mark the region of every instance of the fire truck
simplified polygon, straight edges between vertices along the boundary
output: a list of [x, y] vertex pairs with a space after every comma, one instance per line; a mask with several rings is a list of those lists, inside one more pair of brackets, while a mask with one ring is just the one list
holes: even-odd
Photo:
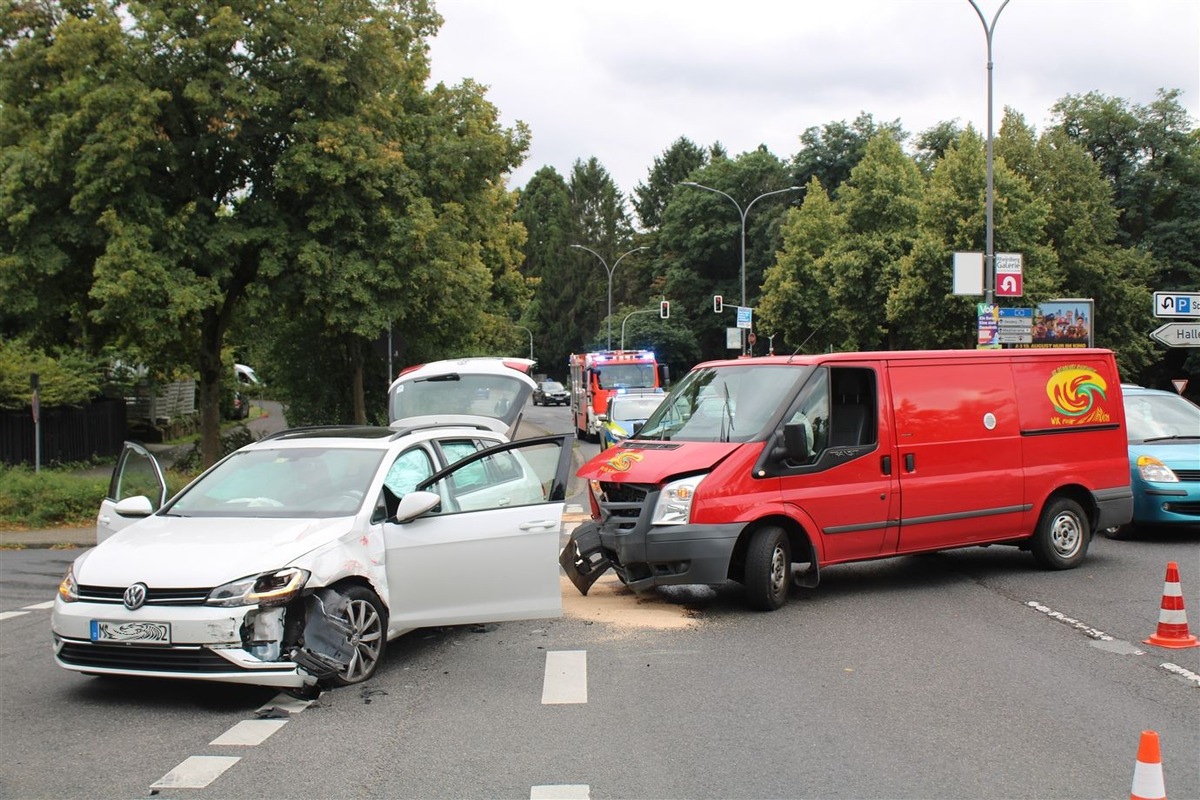
[[649, 350], [612, 350], [569, 355], [571, 388], [571, 408], [577, 435], [581, 438], [595, 442], [599, 441], [600, 430], [609, 397], [619, 390], [647, 390], [662, 389], [667, 382], [667, 366], [658, 363], [653, 352]]

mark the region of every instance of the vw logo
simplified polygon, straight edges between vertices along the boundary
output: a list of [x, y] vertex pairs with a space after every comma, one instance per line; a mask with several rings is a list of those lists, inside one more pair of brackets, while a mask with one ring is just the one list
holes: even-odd
[[148, 588], [145, 583], [135, 583], [127, 588], [123, 596], [123, 601], [126, 608], [130, 610], [135, 610], [141, 607], [146, 601]]

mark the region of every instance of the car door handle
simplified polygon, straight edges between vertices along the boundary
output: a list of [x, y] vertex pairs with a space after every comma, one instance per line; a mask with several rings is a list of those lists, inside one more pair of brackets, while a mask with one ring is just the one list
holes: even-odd
[[100, 524], [105, 525], [110, 525], [111, 519], [107, 516], [101, 515], [99, 519]]
[[541, 530], [556, 529], [560, 524], [558, 520], [542, 520], [540, 521], [534, 521], [523, 523], [519, 525], [519, 530]]

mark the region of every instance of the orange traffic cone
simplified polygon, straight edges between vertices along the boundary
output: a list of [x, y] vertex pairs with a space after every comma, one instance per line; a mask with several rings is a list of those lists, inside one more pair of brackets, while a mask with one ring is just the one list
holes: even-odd
[[1165, 800], [1166, 796], [1161, 760], [1158, 735], [1155, 731], [1143, 731], [1140, 738], [1131, 791], [1131, 800]]
[[1189, 633], [1184, 603], [1180, 583], [1178, 567], [1176, 562], [1169, 562], [1167, 566], [1165, 582], [1161, 603], [1159, 620], [1156, 633], [1151, 635], [1144, 643], [1170, 648], [1187, 648], [1200, 646], [1200, 641]]

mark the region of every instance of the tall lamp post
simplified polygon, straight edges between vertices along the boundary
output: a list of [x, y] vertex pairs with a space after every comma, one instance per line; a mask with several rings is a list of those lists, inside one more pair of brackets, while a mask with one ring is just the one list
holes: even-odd
[[[741, 218], [740, 261], [741, 307], [745, 307], [747, 303], [746, 286], [746, 221], [748, 213], [755, 202], [766, 197], [793, 191], [800, 191], [802, 187], [794, 186], [761, 194], [750, 201], [744, 209], [734, 198], [725, 192], [718, 189], [690, 181], [684, 181], [680, 185], [698, 188], [722, 195], [731, 201], [737, 209]], [[742, 354], [746, 353], [746, 338], [744, 330], [742, 336]]]
[[524, 331], [529, 335], [529, 358], [532, 362], [534, 360], [533, 339], [532, 331], [528, 328], [518, 325], [513, 326]]
[[610, 268], [603, 257], [594, 250], [583, 245], [573, 244], [570, 247], [587, 251], [600, 260], [606, 271], [608, 280], [608, 292], [607, 299], [608, 303], [607, 322], [607, 349], [611, 351], [612, 335], [612, 278], [618, 264], [628, 255], [648, 248], [644, 246], [638, 247], [624, 253], [618, 257]]
[[985, 31], [987, 47], [987, 133], [986, 156], [986, 242], [984, 282], [985, 286], [985, 303], [989, 305], [994, 304], [995, 264], [993, 212], [994, 198], [993, 147], [993, 59], [992, 54], [993, 36], [998, 17], [1010, 0], [1004, 0], [993, 17], [990, 26], [975, 0], [968, 0], [976, 12]]

